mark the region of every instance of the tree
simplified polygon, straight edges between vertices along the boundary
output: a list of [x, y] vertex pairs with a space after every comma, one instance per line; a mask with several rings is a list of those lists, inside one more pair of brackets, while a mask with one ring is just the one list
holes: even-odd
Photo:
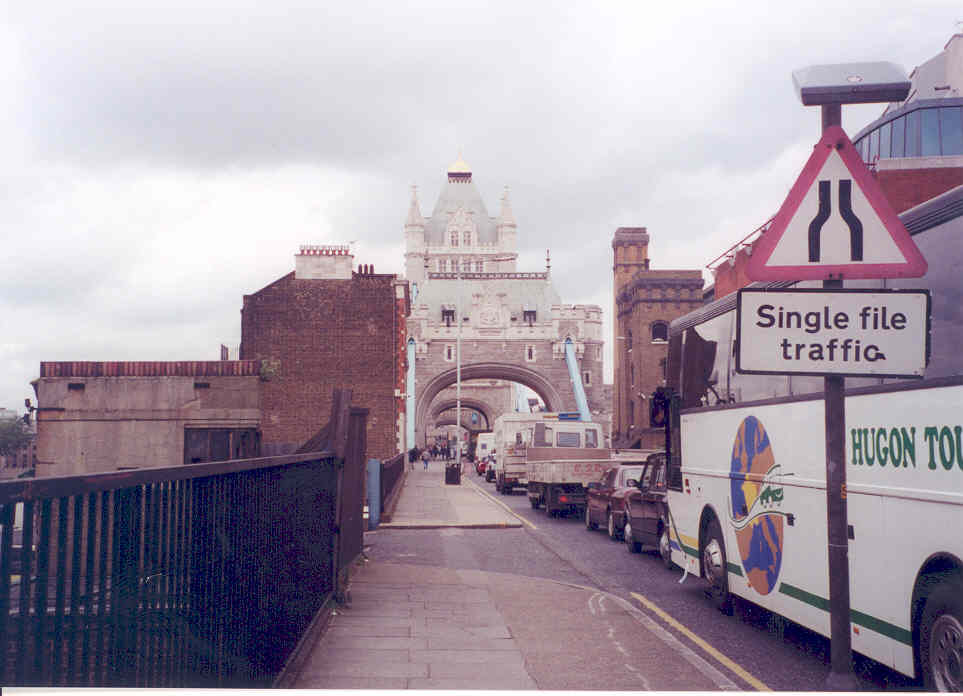
[[30, 442], [32, 435], [19, 417], [12, 419], [8, 419], [0, 420], [0, 456], [5, 456], [14, 454], [25, 447]]

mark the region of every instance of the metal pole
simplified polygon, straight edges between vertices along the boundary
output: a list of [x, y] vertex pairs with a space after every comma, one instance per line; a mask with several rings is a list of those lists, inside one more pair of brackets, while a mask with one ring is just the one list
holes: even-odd
[[461, 336], [462, 328], [461, 305], [462, 284], [461, 263], [461, 259], [455, 259], [458, 265], [456, 270], [457, 276], [456, 315], [457, 326], [456, 331], [456, 461], [460, 463], [461, 445]]
[[[831, 632], [831, 665], [826, 684], [830, 690], [855, 691], [857, 684], [852, 668], [848, 544], [848, 524], [846, 494], [845, 424], [845, 378], [841, 376], [825, 376], [824, 381], [824, 410], [826, 441], [826, 486], [828, 541], [828, 561]], [[822, 132], [832, 126], [841, 126], [841, 104], [826, 104], [821, 106]], [[839, 278], [823, 281], [823, 289], [843, 289], [843, 280]]]

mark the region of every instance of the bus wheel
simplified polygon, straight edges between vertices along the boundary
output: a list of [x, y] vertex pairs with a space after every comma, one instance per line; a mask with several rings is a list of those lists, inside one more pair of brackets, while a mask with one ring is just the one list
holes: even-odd
[[712, 519], [707, 528], [701, 554], [704, 573], [709, 585], [708, 594], [715, 607], [727, 615], [732, 614], [732, 602], [728, 587], [727, 567], [724, 541], [719, 524], [716, 519]]
[[963, 686], [963, 599], [960, 594], [963, 590], [958, 583], [946, 582], [939, 585], [927, 598], [920, 624], [920, 663], [922, 668], [924, 687], [927, 691], [942, 691], [959, 692]]
[[668, 528], [662, 525], [659, 540], [659, 553], [665, 567], [671, 570], [673, 567], [673, 563], [671, 557], [671, 549]]

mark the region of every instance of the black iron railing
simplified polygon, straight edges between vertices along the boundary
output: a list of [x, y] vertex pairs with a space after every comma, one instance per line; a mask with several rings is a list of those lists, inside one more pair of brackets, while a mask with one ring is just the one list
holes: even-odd
[[390, 497], [400, 483], [407, 461], [407, 453], [401, 453], [383, 462], [381, 468], [380, 484], [381, 486], [381, 511], [385, 510]]
[[329, 450], [287, 456], [0, 483], [0, 635], [4, 659], [0, 661], [0, 684], [33, 686], [216, 687], [269, 687], [314, 616], [341, 587], [346, 569], [361, 551], [365, 411], [346, 407]]

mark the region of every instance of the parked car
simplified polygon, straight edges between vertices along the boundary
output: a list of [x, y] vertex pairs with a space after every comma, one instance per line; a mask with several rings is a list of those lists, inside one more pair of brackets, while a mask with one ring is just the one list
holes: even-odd
[[591, 530], [597, 529], [600, 524], [604, 524], [609, 537], [613, 540], [621, 540], [625, 519], [625, 496], [636, 488], [637, 484], [643, 473], [644, 465], [640, 462], [619, 464], [606, 469], [597, 481], [589, 482], [587, 486], [587, 497], [584, 517], [586, 529]]
[[638, 553], [644, 545], [657, 547], [667, 569], [672, 567], [669, 531], [670, 520], [667, 502], [666, 487], [666, 458], [664, 452], [650, 455], [638, 481], [638, 485], [625, 496], [623, 503], [625, 524], [623, 532], [625, 542], [630, 553]]

